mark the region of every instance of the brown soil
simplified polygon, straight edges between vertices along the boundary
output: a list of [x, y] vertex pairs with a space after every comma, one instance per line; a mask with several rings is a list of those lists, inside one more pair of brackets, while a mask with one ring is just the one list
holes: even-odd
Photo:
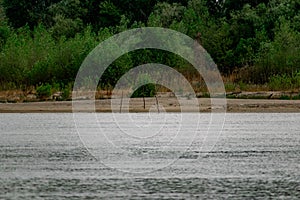
[[[211, 103], [211, 99], [207, 98], [198, 98], [199, 104], [195, 105], [192, 100], [187, 98], [182, 101], [185, 104], [184, 111], [189, 112], [209, 112], [214, 111], [239, 112], [300, 112], [300, 100], [286, 100], [264, 99], [227, 99], [227, 103], [226, 107], [218, 106], [212, 108]], [[15, 103], [0, 103], [0, 113], [41, 113], [64, 112], [72, 112], [72, 101], [47, 101], [43, 102]], [[168, 112], [181, 112], [181, 108], [182, 108], [176, 98], [172, 97], [159, 97], [158, 100], [161, 107], [157, 108], [155, 98], [145, 98], [145, 104], [146, 108], [144, 110], [144, 102], [142, 98], [129, 99], [129, 112], [146, 112], [150, 111], [155, 112], [161, 112], [164, 110]], [[97, 112], [112, 112], [112, 107], [114, 112], [120, 112], [120, 102], [122, 101], [116, 100], [116, 105], [112, 106], [110, 98], [105, 100], [96, 100], [95, 106]], [[75, 101], [81, 105], [76, 111], [81, 112], [93, 112], [88, 105], [93, 105], [93, 102], [82, 100], [80, 101]], [[125, 103], [122, 104], [122, 112], [128, 112], [126, 109]]]

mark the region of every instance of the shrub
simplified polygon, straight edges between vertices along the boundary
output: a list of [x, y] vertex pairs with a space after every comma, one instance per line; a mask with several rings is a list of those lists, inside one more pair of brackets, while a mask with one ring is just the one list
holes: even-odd
[[151, 79], [151, 78], [148, 74], [144, 73], [146, 74], [139, 74], [138, 79], [137, 77], [137, 82], [139, 87], [137, 88], [133, 88], [134, 92], [131, 97], [135, 98], [136, 97], [152, 97], [156, 95], [156, 86]]
[[52, 90], [51, 92], [52, 86], [49, 84], [43, 84], [40, 86], [38, 86], [36, 90], [37, 94], [38, 97], [44, 99], [50, 97], [52, 94]]
[[142, 97], [154, 97], [156, 94], [156, 89], [155, 84], [149, 83], [151, 84], [147, 84], [140, 87], [136, 90], [134, 92], [131, 97], [133, 98]]
[[229, 92], [235, 91], [236, 87], [237, 86], [233, 83], [226, 83], [225, 85], [225, 89], [228, 93]]
[[287, 75], [285, 74], [272, 76], [269, 81], [268, 85], [271, 90], [285, 90], [298, 89], [300, 85], [300, 74], [298, 71], [298, 73], [291, 75]]
[[62, 99], [65, 100], [69, 100], [71, 96], [72, 86], [73, 85], [69, 84], [65, 86], [62, 90]]

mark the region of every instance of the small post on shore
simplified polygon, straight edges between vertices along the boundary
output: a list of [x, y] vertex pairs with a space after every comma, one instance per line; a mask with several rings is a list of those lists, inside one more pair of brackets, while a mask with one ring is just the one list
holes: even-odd
[[157, 108], [158, 112], [159, 114], [160, 112], [159, 108], [158, 99], [156, 95], [155, 94]]
[[122, 92], [121, 100], [120, 107], [120, 114], [122, 112], [122, 108], [123, 100], [123, 90]]

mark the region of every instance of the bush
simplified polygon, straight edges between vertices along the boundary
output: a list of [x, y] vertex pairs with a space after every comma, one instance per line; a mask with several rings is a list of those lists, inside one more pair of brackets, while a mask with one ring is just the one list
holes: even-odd
[[140, 87], [136, 90], [134, 92], [131, 97], [133, 98], [142, 97], [154, 97], [156, 94], [156, 89], [155, 84], [148, 84], [144, 85]]
[[65, 100], [69, 100], [71, 96], [72, 86], [73, 85], [69, 84], [65, 86], [62, 90], [62, 99]]
[[47, 85], [42, 84], [42, 85], [37, 87], [36, 91], [37, 93], [37, 97], [40, 98], [44, 99], [50, 97], [52, 94], [52, 86], [49, 84], [45, 84]]
[[287, 75], [285, 74], [272, 76], [269, 81], [268, 85], [271, 90], [287, 90], [298, 89], [300, 86], [300, 74], [298, 71], [298, 73], [291, 75]]
[[133, 88], [134, 92], [131, 97], [135, 98], [136, 97], [152, 97], [156, 95], [156, 86], [151, 79], [151, 78], [148, 74], [144, 73], [146, 74], [139, 74], [138, 79], [137, 77], [137, 82], [139, 87], [137, 88]]
[[226, 92], [230, 92], [235, 91], [236, 87], [237, 86], [233, 83], [227, 83], [226, 82], [225, 87]]

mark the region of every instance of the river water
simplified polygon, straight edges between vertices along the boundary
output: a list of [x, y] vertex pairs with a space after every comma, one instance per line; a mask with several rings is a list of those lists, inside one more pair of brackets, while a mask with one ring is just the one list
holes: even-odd
[[[185, 114], [192, 123], [181, 120], [179, 114], [173, 113], [165, 114], [163, 119], [143, 113], [135, 114], [119, 114], [112, 119], [112, 114], [95, 114], [96, 123], [89, 120], [88, 114], [77, 115], [80, 119], [80, 124], [87, 124], [83, 128], [74, 118], [73, 114], [0, 114], [0, 199], [181, 199], [251, 199], [255, 198], [268, 199], [300, 199], [300, 114], [284, 113], [228, 113], [222, 126], [222, 132], [214, 131], [214, 127], [208, 131], [208, 127], [213, 127], [213, 122], [209, 126], [210, 114], [201, 113], [199, 124], [193, 133], [194, 121], [198, 115], [194, 113]], [[138, 125], [134, 126], [128, 122], [128, 117]], [[102, 127], [96, 127], [97, 123]]]

